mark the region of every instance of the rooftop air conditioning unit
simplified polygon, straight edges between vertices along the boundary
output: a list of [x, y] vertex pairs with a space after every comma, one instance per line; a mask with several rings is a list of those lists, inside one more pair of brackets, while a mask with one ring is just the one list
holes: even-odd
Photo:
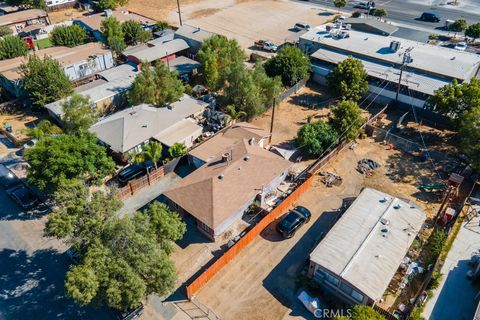
[[110, 9], [106, 9], [104, 12], [106, 17], [108, 17], [112, 16], [112, 10]]
[[401, 43], [399, 41], [393, 40], [390, 44], [390, 48], [393, 52], [397, 52], [400, 48]]

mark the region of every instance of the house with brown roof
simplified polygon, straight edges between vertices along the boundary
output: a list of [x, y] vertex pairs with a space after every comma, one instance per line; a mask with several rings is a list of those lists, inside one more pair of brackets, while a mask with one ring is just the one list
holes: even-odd
[[[110, 68], [114, 66], [114, 62], [112, 52], [104, 47], [101, 43], [93, 42], [71, 48], [62, 46], [52, 47], [39, 50], [31, 53], [43, 59], [47, 55], [59, 62], [68, 78], [73, 81], [84, 78]], [[22, 93], [21, 87], [22, 79], [21, 65], [28, 61], [28, 55], [0, 61], [0, 85], [14, 96], [19, 97]]]
[[22, 10], [9, 13], [0, 16], [0, 26], [7, 26], [12, 30], [14, 34], [21, 32], [25, 27], [34, 25], [45, 26], [49, 25], [50, 21], [48, 15], [44, 10], [38, 9], [29, 9], [27, 10]]
[[286, 178], [292, 163], [260, 146], [257, 139], [263, 135], [255, 133], [263, 130], [252, 126], [246, 129], [245, 124], [216, 135], [191, 151], [190, 155], [194, 154], [205, 161], [198, 169], [178, 182], [163, 194], [168, 198], [170, 206], [185, 216], [193, 217], [201, 231], [212, 240], [216, 239], [243, 217], [249, 206], [256, 200], [264, 207], [266, 198], [273, 193]]
[[127, 8], [123, 7], [115, 10], [106, 10], [102, 12], [81, 17], [81, 18], [74, 19], [73, 23], [79, 25], [91, 33], [98, 41], [102, 41], [103, 39], [101, 28], [102, 21], [106, 18], [111, 16], [115, 17], [118, 21], [123, 22], [130, 20], [132, 20], [140, 23], [144, 30], [152, 30], [156, 23], [156, 21], [152, 19], [142, 15], [129, 11]]

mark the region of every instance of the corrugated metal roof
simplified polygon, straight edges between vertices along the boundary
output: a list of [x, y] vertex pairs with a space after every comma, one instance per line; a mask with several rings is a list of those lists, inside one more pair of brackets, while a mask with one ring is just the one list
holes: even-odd
[[135, 52], [126, 52], [125, 54], [129, 56], [135, 57], [139, 61], [144, 61], [151, 62], [165, 57], [176, 53], [189, 48], [188, 44], [182, 39], [176, 39], [169, 41], [150, 47], [146, 47], [142, 49]]
[[[410, 55], [413, 60], [408, 66], [417, 70], [452, 78], [467, 80], [475, 75], [480, 65], [480, 56], [475, 54], [405, 39], [389, 36], [384, 36], [351, 30], [349, 32], [349, 37], [344, 39], [333, 38], [323, 25], [312, 29], [300, 37], [302, 41], [312, 42], [316, 43], [323, 48], [327, 48], [339, 51], [347, 55], [352, 54], [362, 56], [365, 58], [383, 62], [389, 64], [402, 64], [403, 54], [407, 49], [411, 49]], [[401, 43], [400, 49], [396, 52], [390, 51], [390, 43], [395, 40]]]
[[[416, 73], [412, 68], [406, 68], [402, 76], [402, 83], [411, 89], [426, 94], [433, 95], [434, 91], [451, 82], [446, 79], [439, 78], [429, 75]], [[373, 77], [386, 80], [393, 82], [398, 82], [399, 78], [400, 70], [394, 66], [383, 63], [370, 60], [357, 56], [354, 56], [362, 62], [368, 74]], [[320, 60], [337, 64], [348, 58], [349, 55], [328, 49], [325, 48], [321, 48], [314, 52], [311, 56]]]
[[425, 215], [420, 208], [410, 203], [374, 189], [367, 188], [362, 191], [358, 197], [310, 255], [312, 261], [344, 279], [356, 287], [373, 300], [378, 301], [382, 296], [421, 227], [425, 219]]

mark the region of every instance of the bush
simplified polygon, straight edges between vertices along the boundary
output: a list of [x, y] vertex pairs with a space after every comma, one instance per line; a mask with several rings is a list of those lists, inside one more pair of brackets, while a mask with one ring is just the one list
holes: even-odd
[[10, 27], [6, 26], [0, 26], [0, 37], [4, 37], [4, 36], [13, 34], [13, 30]]
[[429, 40], [437, 40], [439, 39], [439, 35], [437, 34], [430, 34], [429, 36]]
[[80, 45], [84, 43], [87, 36], [86, 30], [78, 25], [74, 24], [69, 26], [55, 26], [50, 36], [52, 43], [56, 46], [61, 46], [74, 47]]
[[14, 58], [26, 55], [28, 51], [28, 48], [24, 40], [17, 36], [12, 35], [8, 35], [1, 39], [0, 40], [0, 60]]
[[308, 123], [302, 126], [299, 130], [297, 136], [297, 142], [301, 148], [303, 146], [310, 155], [319, 156], [323, 154], [334, 143], [337, 138], [337, 135], [334, 129], [328, 124], [324, 122], [318, 121], [320, 122]]
[[175, 158], [183, 156], [187, 153], [187, 149], [184, 143], [175, 143], [168, 149], [169, 155], [173, 158]]
[[355, 11], [353, 12], [351, 17], [353, 18], [357, 18], [361, 16], [362, 13], [359, 11]]
[[386, 17], [387, 15], [387, 11], [385, 9], [381, 8], [377, 9], [374, 9], [373, 14], [373, 16], [380, 17]]

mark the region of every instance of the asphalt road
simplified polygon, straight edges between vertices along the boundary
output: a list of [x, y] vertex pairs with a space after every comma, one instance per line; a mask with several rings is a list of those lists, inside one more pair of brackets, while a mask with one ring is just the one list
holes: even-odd
[[[460, 2], [465, 2], [458, 6], [447, 5], [445, 1], [431, 0], [433, 1], [397, 0], [387, 0], [385, 1], [375, 1], [377, 8], [383, 8], [387, 10], [388, 14], [387, 20], [394, 22], [427, 28], [435, 29], [443, 27], [446, 19], [455, 20], [462, 18], [466, 20], [470, 24], [480, 22], [480, 0], [457, 0]], [[419, 20], [420, 15], [424, 12], [432, 12], [438, 14], [442, 20], [437, 23], [427, 22]], [[320, 6], [334, 9], [333, 0], [311, 0], [308, 2], [317, 4]], [[340, 10], [351, 12], [358, 10], [353, 6], [362, 1], [348, 1], [348, 5]]]

